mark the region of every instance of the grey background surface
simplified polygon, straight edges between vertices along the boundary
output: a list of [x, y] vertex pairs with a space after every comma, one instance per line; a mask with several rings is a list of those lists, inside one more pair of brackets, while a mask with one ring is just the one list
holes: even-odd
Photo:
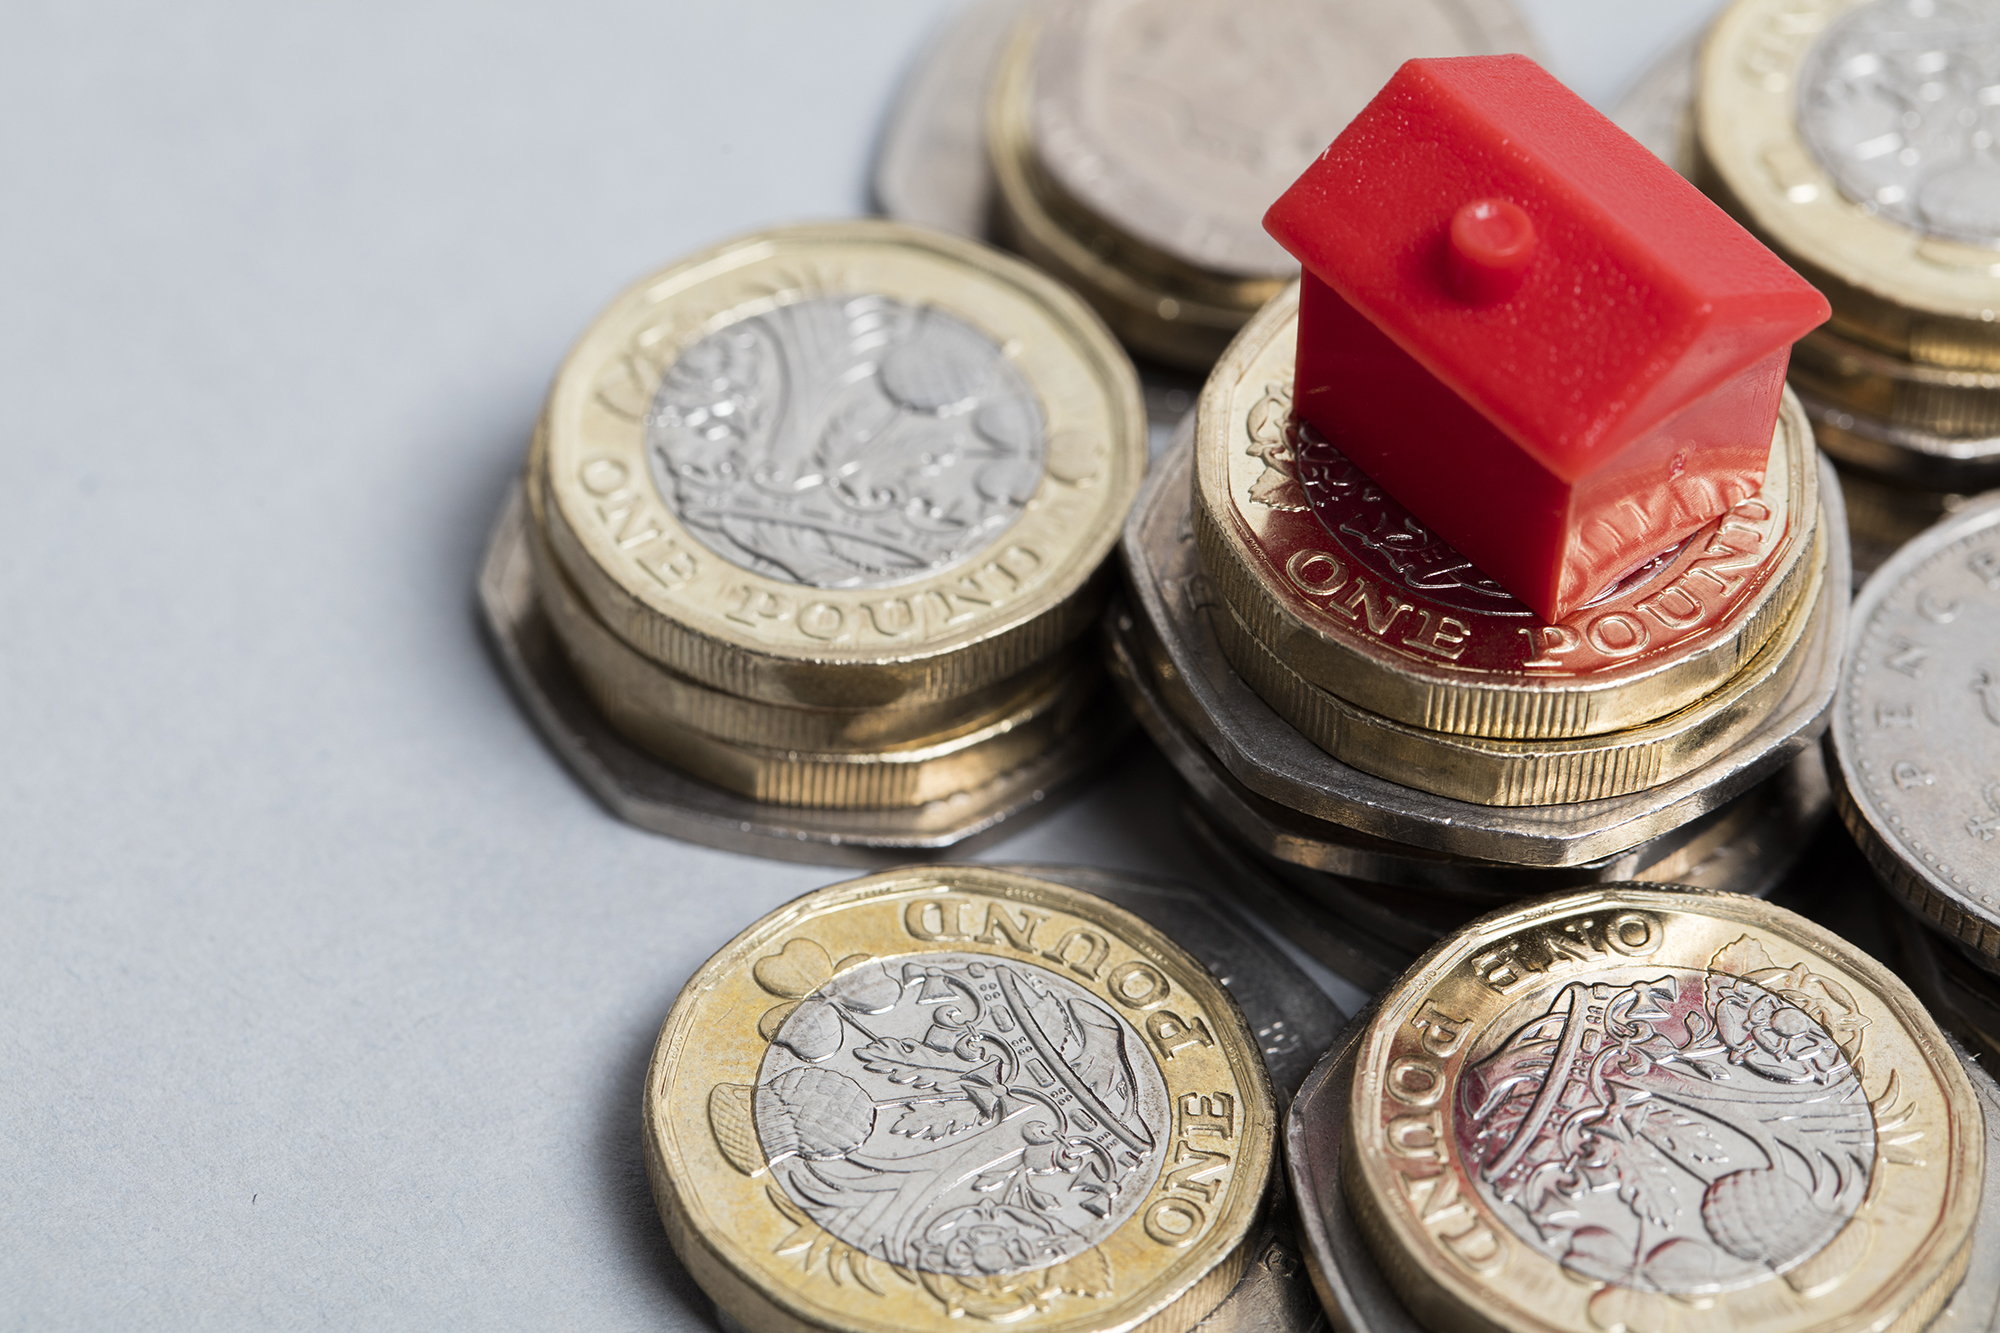
[[[692, 1328], [708, 1317], [653, 1218], [638, 1147], [637, 1102], [650, 1041], [681, 983], [706, 956], [764, 910], [846, 872], [747, 860], [651, 837], [613, 822], [555, 763], [519, 714], [485, 653], [470, 606], [473, 566], [550, 374], [569, 341], [615, 289], [675, 254], [755, 225], [864, 211], [870, 152], [900, 76], [949, 5], [933, 0], [737, 0], [733, 3], [13, 4], [0, 13], [0, 762], [0, 1328]], [[1202, 879], [1162, 764], [1137, 749], [1105, 784], [986, 857], [1083, 862]], [[1705, 0], [1523, 0], [1558, 73], [1602, 106], [1712, 7]]]

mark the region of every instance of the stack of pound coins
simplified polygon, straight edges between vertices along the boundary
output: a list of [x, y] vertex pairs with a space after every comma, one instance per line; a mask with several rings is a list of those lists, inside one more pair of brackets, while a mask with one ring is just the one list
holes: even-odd
[[1343, 0], [1086, 0], [1063, 4], [1026, 4], [990, 78], [985, 135], [993, 177], [993, 224], [1001, 241], [1077, 289], [1135, 354], [1187, 370], [1206, 370], [1250, 317], [1298, 273], [1298, 266], [1261, 227], [1262, 213], [1406, 58], [1532, 51], [1531, 36], [1508, 0], [1420, 0], [1388, 8]]
[[[1029, 807], [1108, 749], [1121, 723], [1088, 632], [1102, 612], [1105, 562], [1145, 467], [1144, 418], [1130, 361], [1090, 310], [1037, 271], [975, 243], [885, 222], [805, 225], [743, 237], [688, 258], [634, 285], [591, 325], [559, 371], [535, 436], [506, 548], [582, 694], [617, 741], [699, 794], [716, 829], [773, 829], [772, 846], [937, 846], [993, 824], [995, 813]], [[666, 830], [702, 838], [704, 824], [663, 820]], [[569, 755], [587, 778], [607, 765]]]
[[1909, 987], [1855, 945], [1795, 914], [1745, 896], [1623, 884], [1497, 911], [1454, 935], [1391, 986], [1336, 1042], [1295, 1101], [1285, 1124], [1285, 1152], [1308, 1266], [1334, 1326], [1357, 1333], [1481, 1330], [1534, 1333], [1731, 1328], [1796, 1333], [1833, 1327], [1987, 1333], [2000, 1308], [2000, 1086], [1940, 1030]]
[[1127, 525], [1123, 548], [1131, 598], [1109, 626], [1114, 671], [1145, 725], [1186, 780], [1202, 828], [1264, 901], [1321, 922], [1319, 956], [1365, 985], [1380, 984], [1467, 916], [1522, 895], [1642, 875], [1735, 890], [1768, 888], [1826, 808], [1825, 782], [1810, 754], [1837, 680], [1847, 604], [1847, 547], [1838, 499], [1795, 400], [1778, 416], [1764, 488], [1558, 625], [1543, 624], [1373, 486], [1289, 409], [1298, 313], [1295, 290], [1259, 314], [1208, 379], [1186, 440], [1158, 464]]
[[1906, 976], [1943, 1022], [1973, 1047], [2000, 1059], [2000, 496], [1973, 501], [1904, 546], [1866, 582], [1853, 608], [1854, 627], [1829, 733], [1835, 794], [1842, 818], [1897, 909], [1893, 913]]
[[1823, 0], [1804, 7], [1789, 0], [1738, 0], [1715, 22], [1699, 62], [1692, 178], [1829, 297], [1833, 319], [1796, 345], [1789, 377], [1847, 487], [1857, 574], [1865, 575], [1900, 544], [1975, 493], [2000, 484], [2000, 161], [1991, 149], [2000, 121], [1992, 90], [2000, 84], [2000, 8], [1990, 0]]
[[729, 1326], [763, 1330], [949, 1330], [990, 1325], [1069, 1332], [1307, 1333], [1324, 1322], [1277, 1196], [1277, 1118], [1340, 1028], [1340, 1013], [1259, 929], [1205, 895], [1095, 871], [962, 865], [901, 869], [813, 892], [752, 924], [691, 978], [665, 1021], [647, 1074], [642, 1117], [649, 1176], [672, 1245]]

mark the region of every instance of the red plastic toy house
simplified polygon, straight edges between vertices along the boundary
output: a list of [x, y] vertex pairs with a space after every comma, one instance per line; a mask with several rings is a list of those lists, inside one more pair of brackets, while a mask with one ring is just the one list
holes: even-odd
[[1760, 486], [1792, 341], [1829, 316], [1827, 300], [1689, 184], [1525, 56], [1411, 60], [1269, 211], [1264, 225], [1304, 266], [1295, 409], [1406, 508], [1547, 621], [1558, 621], [1646, 559], [1674, 545]]

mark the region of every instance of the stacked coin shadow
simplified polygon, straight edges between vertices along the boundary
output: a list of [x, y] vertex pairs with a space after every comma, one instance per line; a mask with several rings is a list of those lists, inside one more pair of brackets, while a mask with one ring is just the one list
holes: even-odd
[[1678, 51], [1642, 80], [1619, 110], [1619, 122], [1699, 185], [1829, 297], [1834, 317], [1795, 345], [1789, 378], [1845, 490], [1857, 581], [1918, 532], [2000, 481], [2000, 211], [1980, 142], [1993, 133], [1991, 104], [1983, 98], [1996, 77], [1989, 12], [1975, 4], [1911, 5], [1899, 0], [1836, 0], [1803, 23], [1783, 0], [1741, 0], [1720, 15], [1702, 48]]
[[1520, 897], [1634, 877], [1761, 894], [1780, 880], [1829, 807], [1816, 746], [1839, 670], [1849, 579], [1841, 501], [1797, 402], [1788, 398], [1775, 430], [1764, 489], [1690, 539], [1644, 565], [1563, 625], [1546, 626], [1397, 506], [1290, 412], [1297, 297], [1287, 293], [1258, 315], [1212, 374], [1193, 414], [1141, 493], [1122, 540], [1129, 599], [1106, 626], [1113, 672], [1142, 722], [1187, 783], [1191, 825], [1234, 883], [1306, 949], [1365, 988], [1380, 987], [1455, 926]]
[[1974, 501], [1906, 544], [1867, 581], [1853, 606], [1854, 630], [1829, 733], [1830, 771], [1841, 818], [1882, 887], [1877, 929], [1894, 947], [1900, 971], [1945, 1026], [1977, 1051], [2000, 1058], [2000, 495]]
[[1239, 0], [1096, 0], [1074, 4], [984, 0], [966, 6], [914, 73], [894, 114], [876, 174], [877, 197], [890, 216], [994, 238], [1063, 280], [1091, 303], [1135, 355], [1165, 368], [1204, 372], [1253, 314], [1297, 275], [1297, 265], [1262, 229], [1260, 215], [1406, 58], [1534, 51], [1529, 30], [1508, 0], [1420, 0], [1389, 13], [1348, 0], [1244, 3]]
[[1358, 1333], [1402, 1333], [1473, 1326], [1517, 1328], [1833, 1327], [1857, 1307], [1899, 1327], [1986, 1333], [2000, 1305], [2000, 1087], [1879, 962], [1803, 917], [1754, 901], [1631, 884], [1500, 912], [1448, 941], [1343, 1032], [1292, 1105], [1284, 1143], [1306, 1261], [1334, 1325]]
[[652, 275], [619, 298], [587, 331], [558, 374], [531, 446], [522, 484], [497, 528], [481, 583], [481, 598], [508, 670], [550, 741], [616, 812], [656, 831], [736, 849], [823, 862], [958, 845], [1041, 808], [1107, 754], [1127, 726], [1091, 638], [1111, 577], [1104, 565], [1145, 463], [1145, 419], [1131, 362], [1088, 308], [1035, 269], [973, 242], [881, 221], [796, 226], [733, 240]]

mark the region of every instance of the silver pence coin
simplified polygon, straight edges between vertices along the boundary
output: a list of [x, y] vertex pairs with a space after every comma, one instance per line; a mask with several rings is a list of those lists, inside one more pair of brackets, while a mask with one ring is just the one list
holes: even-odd
[[2000, 969], [2000, 495], [1972, 502], [1915, 538], [1871, 576], [1854, 603], [1851, 634], [1830, 733], [1842, 816], [1889, 888], [1990, 968]]
[[1814, 44], [1800, 73], [1798, 111], [1800, 134], [1843, 193], [1863, 208], [1925, 235], [1976, 245], [2000, 246], [2000, 95], [2000, 0], [1873, 0], [1837, 18]]
[[[1337, 1326], [1351, 1333], [1426, 1333], [1395, 1294], [1348, 1206], [1340, 1176], [1355, 1052], [1371, 1015], [1364, 1013], [1343, 1031], [1294, 1102], [1285, 1124], [1285, 1156], [1299, 1210], [1299, 1236], [1317, 1287]], [[1926, 1328], [1960, 1333], [1984, 1333], [1994, 1327], [1996, 1303], [2000, 1303], [2000, 1246], [1989, 1242], [2000, 1226], [2000, 1085], [1953, 1042], [1981, 1103], [1987, 1144], [1985, 1176], [1975, 1234], [1990, 1240], [1973, 1244], [1970, 1267], [1951, 1300]]]
[[659, 492], [683, 524], [717, 554], [752, 572], [815, 588], [881, 587], [939, 572], [983, 550], [1019, 515], [1041, 481], [1047, 441], [1044, 414], [1034, 391], [997, 341], [949, 312], [869, 293], [800, 299], [727, 324], [690, 345], [665, 372], [646, 422], [647, 453]]
[[1822, 530], [1827, 534], [1828, 569], [1815, 615], [1823, 617], [1798, 680], [1759, 730], [1705, 766], [1677, 780], [1630, 796], [1564, 805], [1501, 808], [1433, 796], [1351, 769], [1315, 746], [1271, 709], [1231, 668], [1207, 619], [1212, 596], [1202, 571], [1190, 520], [1191, 446], [1176, 441], [1156, 464], [1127, 521], [1120, 549], [1133, 599], [1132, 614], [1161, 649], [1173, 708], [1181, 723], [1246, 789], [1293, 812], [1369, 836], [1453, 856], [1543, 868], [1580, 866], [1624, 853], [1726, 804], [1782, 768], [1819, 738], [1832, 697], [1845, 635], [1848, 558], [1845, 515], [1829, 465], [1821, 459]]
[[1409, 57], [1483, 54], [1532, 48], [1527, 28], [1507, 0], [1410, 0], [1390, 7], [1347, 0], [1088, 0], [1048, 9], [1032, 61], [1033, 100], [1029, 120], [1036, 156], [1060, 188], [1108, 223], [1157, 250], [1199, 269], [1242, 277], [1273, 277], [1296, 271], [1296, 263], [1261, 229], [1262, 214]]

